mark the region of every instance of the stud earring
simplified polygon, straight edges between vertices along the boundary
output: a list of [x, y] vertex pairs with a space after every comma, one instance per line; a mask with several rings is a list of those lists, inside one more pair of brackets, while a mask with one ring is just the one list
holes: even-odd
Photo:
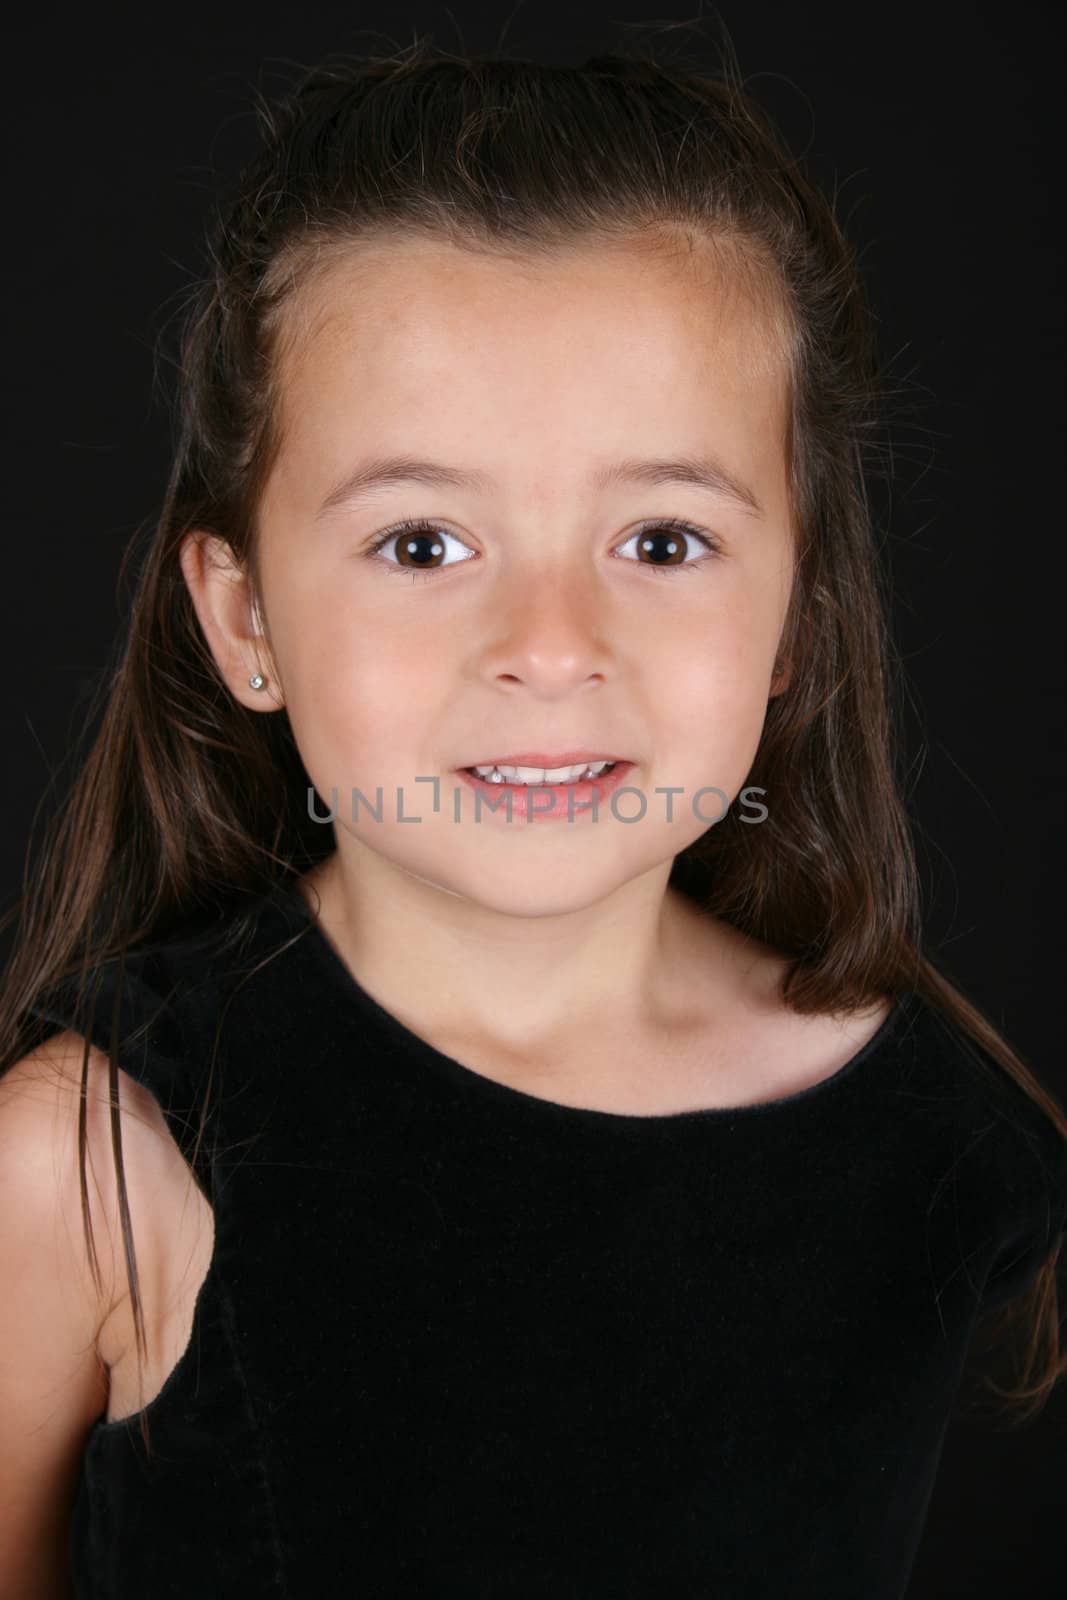
[[262, 689], [265, 685], [265, 679], [261, 674], [257, 673], [249, 677], [249, 685], [254, 689]]

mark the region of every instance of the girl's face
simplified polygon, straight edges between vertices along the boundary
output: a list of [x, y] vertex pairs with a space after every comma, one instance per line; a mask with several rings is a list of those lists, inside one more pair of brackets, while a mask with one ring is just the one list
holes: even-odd
[[[230, 676], [243, 703], [266, 710], [283, 698], [308, 774], [328, 808], [337, 790], [336, 836], [341, 863], [396, 869], [489, 908], [535, 915], [576, 909], [665, 864], [709, 828], [728, 803], [735, 803], [757, 751], [770, 694], [786, 686], [773, 675], [794, 572], [785, 465], [786, 377], [768, 325], [704, 252], [578, 247], [531, 265], [471, 256], [443, 243], [374, 243], [329, 266], [296, 306], [281, 370], [283, 443], [260, 509], [260, 582], [272, 656], [262, 655], [269, 694], [247, 688], [252, 661]], [[458, 770], [520, 752], [561, 753], [586, 749], [633, 763], [623, 781], [637, 791], [551, 821], [481, 808]], [[624, 465], [685, 459], [716, 465], [738, 488], [635, 472]], [[440, 481], [412, 473], [345, 494], [352, 476], [390, 457], [436, 466]], [[412, 559], [398, 536], [374, 554], [373, 543], [404, 518], [432, 524]], [[674, 555], [662, 536], [650, 552], [639, 540], [669, 518], [691, 524]], [[373, 804], [382, 788], [382, 820], [351, 806], [354, 788]]]

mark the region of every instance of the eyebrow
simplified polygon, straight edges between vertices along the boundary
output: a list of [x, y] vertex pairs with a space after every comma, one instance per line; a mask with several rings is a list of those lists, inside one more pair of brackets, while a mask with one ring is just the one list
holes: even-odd
[[[592, 489], [601, 491], [624, 484], [666, 485], [677, 484], [703, 489], [725, 499], [750, 516], [764, 517], [764, 509], [752, 489], [713, 456], [706, 454], [667, 458], [622, 460], [600, 469], [592, 478]], [[340, 508], [351, 509], [381, 489], [405, 482], [488, 493], [495, 485], [492, 476], [484, 471], [459, 468], [407, 456], [377, 457], [351, 470], [325, 497], [315, 514], [315, 521]]]

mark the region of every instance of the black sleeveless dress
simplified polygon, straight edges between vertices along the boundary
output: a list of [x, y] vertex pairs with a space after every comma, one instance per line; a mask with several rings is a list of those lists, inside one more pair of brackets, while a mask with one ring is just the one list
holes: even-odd
[[[122, 1067], [155, 1094], [188, 1161], [205, 1105], [205, 1136], [192, 1164], [215, 1213], [215, 1246], [186, 1349], [147, 1411], [153, 1453], [146, 1457], [135, 1419], [97, 1420], [88, 1437], [69, 1535], [78, 1600], [336, 1600], [349, 1596], [481, 1600], [783, 1600], [896, 1600], [904, 1593], [976, 1318], [1025, 1287], [1067, 1222], [1067, 1157], [1057, 1130], [999, 1067], [982, 1070], [929, 1007], [906, 992], [868, 1045], [823, 1083], [778, 1100], [729, 1109], [635, 1116], [563, 1106], [496, 1083], [423, 1042], [360, 988], [295, 888], [286, 884], [245, 902], [247, 934], [221, 956], [203, 928], [156, 942], [127, 961], [119, 1050]], [[114, 972], [106, 967], [91, 1038], [104, 1049], [111, 1039]], [[58, 989], [37, 1014], [69, 1027], [70, 1003]]]

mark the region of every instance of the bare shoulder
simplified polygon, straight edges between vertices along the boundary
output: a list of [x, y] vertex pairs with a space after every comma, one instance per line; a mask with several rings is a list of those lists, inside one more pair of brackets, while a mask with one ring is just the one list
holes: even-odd
[[[62, 1031], [22, 1057], [0, 1076], [0, 1438], [0, 1571], [5, 1594], [65, 1593], [66, 1531], [85, 1441], [94, 1422], [107, 1409], [108, 1418], [132, 1410], [139, 1392], [129, 1359], [118, 1359], [127, 1346], [123, 1316], [128, 1303], [111, 1135], [111, 1089], [108, 1057], [72, 1031]], [[167, 1320], [167, 1297], [177, 1264], [176, 1244], [191, 1235], [203, 1247], [203, 1213], [208, 1207], [187, 1206], [192, 1179], [153, 1096], [120, 1068], [116, 1078], [126, 1188], [150, 1350], [147, 1378], [150, 1394], [157, 1390], [190, 1300], [187, 1294]], [[101, 1280], [93, 1279], [84, 1225], [87, 1210]], [[86, 1191], [83, 1204], [80, 1118], [83, 1112]]]
[[[7, 1174], [25, 1185], [34, 1176], [42, 1192], [54, 1197], [57, 1214], [78, 1265], [74, 1279], [90, 1297], [99, 1318], [105, 1315], [113, 1299], [117, 1206], [117, 1188], [113, 1168], [108, 1058], [91, 1044], [86, 1058], [84, 1038], [68, 1029], [53, 1036], [13, 1065], [0, 1079], [0, 1142]], [[118, 1068], [118, 1086], [124, 1163], [128, 1184], [144, 1171], [146, 1159], [158, 1152], [158, 1106], [136, 1081]], [[83, 1099], [87, 1206], [103, 1284], [100, 1294], [92, 1284], [82, 1226], [81, 1171], [79, 1152]]]
[[713, 963], [723, 980], [712, 992], [707, 1032], [714, 1047], [708, 1052], [729, 1103], [741, 1104], [784, 1097], [817, 1084], [846, 1066], [877, 1034], [894, 1009], [890, 996], [878, 997], [861, 1009], [841, 1014], [800, 1014], [787, 1004], [781, 992], [790, 957], [726, 924], [686, 909], [705, 970]]
[[836, 1074], [868, 1045], [889, 1018], [895, 1002], [888, 996], [879, 996], [862, 1009], [839, 1013], [798, 1013], [782, 998], [782, 984], [790, 959], [762, 945], [752, 957], [752, 985], [744, 991], [740, 1015], [744, 1031], [754, 1053], [753, 1068], [766, 1075], [765, 1090], [776, 1097], [796, 1093]]
[[104, 1310], [111, 1256], [104, 1211], [90, 1189], [90, 1209], [106, 1291], [99, 1294], [90, 1274], [83, 1233], [78, 1161], [78, 1118], [81, 1055], [72, 1036], [56, 1036], [9, 1067], [0, 1079], [0, 1351], [0, 1505], [0, 1571], [15, 1593], [58, 1593], [58, 1563], [85, 1436], [108, 1400], [107, 1373], [95, 1344]]
[[146, 1359], [139, 1363], [131, 1294], [126, 1270], [112, 1138], [109, 1063], [105, 1052], [90, 1047], [86, 1087], [86, 1173], [91, 1221], [101, 1277], [99, 1289], [92, 1280], [82, 1226], [78, 1136], [85, 1040], [71, 1031], [54, 1036], [0, 1079], [0, 1136], [34, 1149], [41, 1183], [54, 1192], [62, 1246], [58, 1274], [75, 1300], [70, 1313], [75, 1340], [89, 1351], [103, 1375], [103, 1402], [96, 1386], [89, 1403], [92, 1416], [107, 1406], [107, 1421], [131, 1414], [156, 1396], [188, 1341], [198, 1292], [208, 1271], [214, 1248], [214, 1213], [167, 1125], [161, 1106], [148, 1089], [120, 1067], [116, 1069], [123, 1170], [146, 1341]]
[[[112, 1128], [112, 1093], [108, 1056], [91, 1044], [86, 1062], [84, 1037], [64, 1029], [16, 1063], [0, 1079], [0, 1147], [20, 1145], [22, 1166], [32, 1160], [41, 1182], [56, 1196], [57, 1212], [70, 1245], [75, 1280], [92, 1309], [101, 1343], [105, 1343], [109, 1320], [128, 1295]], [[148, 1089], [119, 1066], [115, 1086], [119, 1115], [122, 1167], [139, 1277], [150, 1287], [159, 1282], [163, 1257], [195, 1190], [194, 1212], [201, 1217], [207, 1206], [167, 1124], [161, 1106]], [[83, 1230], [79, 1124], [84, 1100], [86, 1198], [101, 1279], [99, 1290], [93, 1281]]]

